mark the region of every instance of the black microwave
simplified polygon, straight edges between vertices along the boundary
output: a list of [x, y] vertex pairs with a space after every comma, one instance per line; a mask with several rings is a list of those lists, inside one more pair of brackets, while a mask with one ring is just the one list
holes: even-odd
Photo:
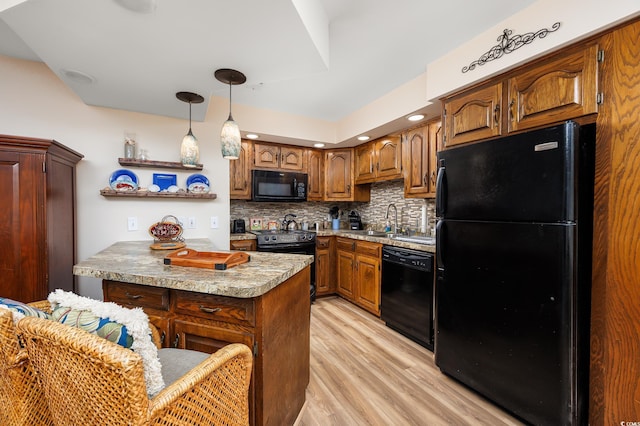
[[252, 201], [287, 202], [297, 202], [306, 201], [307, 197], [307, 193], [308, 175], [304, 173], [284, 172], [267, 170], [252, 170]]

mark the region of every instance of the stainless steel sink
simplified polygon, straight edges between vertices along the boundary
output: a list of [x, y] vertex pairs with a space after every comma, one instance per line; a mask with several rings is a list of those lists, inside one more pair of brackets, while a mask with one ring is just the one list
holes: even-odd
[[390, 237], [395, 240], [400, 241], [420, 244], [431, 245], [435, 245], [435, 238], [428, 236], [415, 236], [397, 235]]
[[381, 231], [367, 230], [346, 230], [345, 232], [350, 234], [367, 236], [376, 237], [386, 237], [387, 235], [386, 233]]

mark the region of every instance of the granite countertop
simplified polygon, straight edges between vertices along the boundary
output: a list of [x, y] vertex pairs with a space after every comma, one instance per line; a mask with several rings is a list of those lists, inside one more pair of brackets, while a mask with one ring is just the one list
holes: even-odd
[[316, 231], [317, 236], [336, 236], [373, 242], [389, 245], [396, 247], [401, 247], [426, 252], [435, 253], [435, 245], [427, 244], [423, 244], [401, 241], [390, 238], [386, 236], [380, 237], [372, 236], [361, 234], [357, 234], [345, 229], [341, 230], [320, 230]]
[[[313, 262], [313, 256], [309, 255], [250, 252], [250, 261], [225, 270], [217, 270], [201, 268], [164, 265], [163, 258], [172, 251], [150, 249], [151, 241], [140, 241], [118, 242], [89, 258], [76, 264], [73, 269], [74, 275], [98, 278], [129, 283], [197, 292], [231, 297], [246, 298], [256, 297], [266, 293], [302, 270]], [[214, 248], [209, 239], [186, 239], [187, 247], [199, 251], [221, 251]]]
[[[342, 230], [321, 230], [315, 231], [317, 236], [336, 236], [374, 242], [397, 247], [401, 247], [426, 252], [435, 253], [435, 245], [415, 243], [397, 240], [386, 237], [378, 237], [360, 234], [355, 234], [344, 229]], [[230, 234], [230, 240], [249, 240], [258, 238], [255, 234], [248, 232], [246, 233]]]

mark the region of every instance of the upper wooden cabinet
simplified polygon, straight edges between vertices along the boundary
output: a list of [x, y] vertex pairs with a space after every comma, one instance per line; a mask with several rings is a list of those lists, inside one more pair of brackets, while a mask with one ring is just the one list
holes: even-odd
[[307, 157], [307, 170], [308, 174], [307, 195], [307, 200], [312, 201], [323, 201], [324, 177], [324, 171], [323, 167], [324, 163], [324, 152], [320, 151], [321, 150], [308, 149], [306, 153]]
[[437, 169], [437, 152], [441, 147], [441, 138], [442, 132], [440, 120], [435, 120], [425, 125], [403, 133], [404, 191], [405, 198], [430, 198], [435, 197], [435, 192]]
[[369, 183], [376, 181], [390, 180], [402, 177], [402, 148], [400, 136], [390, 136], [355, 147], [355, 184]]
[[260, 143], [254, 143], [254, 164], [256, 168], [267, 168], [294, 171], [306, 171], [305, 152], [305, 148], [283, 145]]
[[353, 149], [348, 148], [346, 149], [333, 150], [325, 152], [324, 176], [325, 180], [325, 201], [370, 201], [370, 185], [355, 185], [353, 166]]
[[597, 100], [598, 46], [593, 44], [574, 51], [555, 56], [537, 64], [521, 68], [491, 81], [487, 84], [452, 96], [443, 100], [444, 106], [445, 133], [444, 144], [445, 148], [464, 143], [480, 140], [502, 135], [506, 133], [528, 129], [575, 118], [597, 112]]
[[252, 148], [252, 142], [247, 140], [242, 140], [240, 153], [238, 160], [230, 160], [229, 164], [230, 176], [230, 199], [251, 199], [251, 180]]

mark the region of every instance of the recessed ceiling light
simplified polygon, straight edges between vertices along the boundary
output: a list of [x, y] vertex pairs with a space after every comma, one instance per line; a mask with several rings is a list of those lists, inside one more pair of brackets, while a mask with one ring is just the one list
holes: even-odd
[[250, 133], [251, 134], [246, 134], [246, 137], [249, 139], [258, 139], [259, 137], [259, 135]]
[[423, 119], [424, 119], [424, 115], [420, 114], [416, 114], [408, 117], [408, 120], [411, 121], [419, 121]]
[[60, 70], [64, 76], [71, 81], [86, 84], [92, 84], [97, 80], [93, 76], [79, 71], [67, 69]]
[[157, 0], [114, 0], [115, 3], [128, 10], [138, 13], [145, 14], [149, 14], [155, 12], [157, 5]]
[[357, 137], [357, 139], [360, 141], [366, 141], [370, 139], [370, 137], [366, 135], [362, 135]]
[[313, 146], [317, 148], [321, 148], [325, 147], [325, 144], [323, 143], [315, 143]]

